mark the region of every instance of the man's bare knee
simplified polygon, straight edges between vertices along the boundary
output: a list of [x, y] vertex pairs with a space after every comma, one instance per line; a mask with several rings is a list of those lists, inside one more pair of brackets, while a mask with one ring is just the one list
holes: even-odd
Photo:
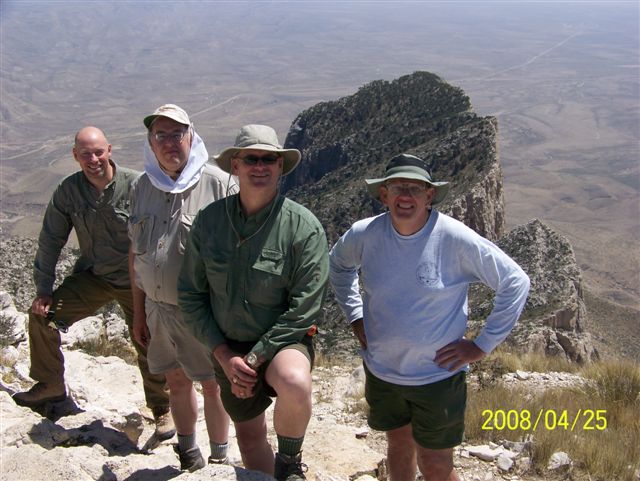
[[184, 393], [191, 390], [193, 386], [193, 382], [187, 377], [183, 370], [178, 368], [173, 370], [166, 373], [165, 374], [166, 381], [169, 386], [170, 391], [174, 394]]
[[204, 397], [218, 397], [220, 394], [220, 389], [218, 384], [215, 379], [209, 379], [211, 380], [201, 381], [202, 388], [202, 392]]
[[267, 381], [274, 389], [278, 393], [278, 397], [282, 396], [295, 399], [303, 402], [311, 396], [312, 388], [312, 380], [310, 370], [310, 364], [307, 358], [303, 354], [296, 350], [291, 349], [279, 352], [271, 363], [267, 369], [266, 376]]

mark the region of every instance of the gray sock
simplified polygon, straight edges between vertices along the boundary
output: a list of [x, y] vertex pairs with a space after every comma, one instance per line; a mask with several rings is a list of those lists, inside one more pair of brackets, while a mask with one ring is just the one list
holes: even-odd
[[178, 434], [178, 443], [179, 449], [183, 452], [196, 447], [196, 435], [197, 434], [193, 433], [189, 435], [184, 435]]
[[228, 449], [229, 445], [228, 442], [221, 444], [216, 443], [210, 440], [210, 446], [211, 458], [218, 459], [223, 459], [227, 457], [228, 453]]

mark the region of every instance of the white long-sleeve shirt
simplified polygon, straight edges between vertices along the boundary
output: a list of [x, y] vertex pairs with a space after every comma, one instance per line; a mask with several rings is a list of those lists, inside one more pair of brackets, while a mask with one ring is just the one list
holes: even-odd
[[[408, 236], [397, 234], [388, 213], [356, 222], [333, 247], [330, 254], [330, 279], [338, 302], [350, 323], [360, 318], [364, 319], [367, 348], [362, 353], [366, 365], [374, 375], [388, 382], [403, 385], [418, 385], [436, 382], [454, 374], [434, 363], [437, 349], [463, 337], [467, 326], [469, 283], [480, 281], [496, 291], [494, 306], [474, 344], [487, 354], [505, 339], [514, 326], [525, 304], [529, 287], [529, 278], [515, 262], [495, 245], [458, 221], [434, 210], [425, 226], [415, 234]], [[362, 294], [358, 282], [362, 281]]]

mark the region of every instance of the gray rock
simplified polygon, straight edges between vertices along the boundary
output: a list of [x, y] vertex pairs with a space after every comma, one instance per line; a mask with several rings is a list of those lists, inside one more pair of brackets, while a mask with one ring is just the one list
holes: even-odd
[[531, 458], [529, 457], [521, 457], [516, 459], [515, 464], [516, 462], [516, 471], [519, 473], [524, 473], [528, 472], [531, 468]]
[[485, 461], [494, 461], [500, 454], [504, 452], [504, 449], [501, 447], [496, 448], [492, 448], [488, 445], [479, 445], [477, 446], [469, 446], [468, 449], [469, 454]]
[[356, 399], [360, 399], [364, 396], [365, 382], [365, 378], [364, 369], [361, 365], [352, 372], [350, 377], [350, 381], [345, 391], [345, 397]]
[[547, 468], [549, 470], [567, 469], [572, 468], [573, 462], [567, 453], [560, 451], [552, 454], [548, 461]]
[[513, 458], [508, 456], [503, 453], [498, 456], [496, 460], [496, 464], [501, 471], [506, 472], [510, 471], [514, 464]]
[[[531, 287], [525, 309], [518, 323], [508, 338], [508, 342], [526, 351], [531, 351], [553, 356], [561, 356], [576, 362], [588, 362], [599, 358], [590, 335], [584, 331], [586, 308], [583, 298], [581, 272], [576, 262], [574, 253], [568, 240], [537, 219], [512, 231], [498, 241], [498, 245], [514, 259], [530, 277]], [[488, 289], [483, 286], [472, 289], [470, 297], [470, 307], [473, 319], [484, 319], [488, 314], [492, 303], [478, 300], [492, 298]]]
[[61, 334], [61, 340], [63, 345], [75, 346], [90, 342], [98, 342], [103, 336], [103, 325], [104, 321], [102, 316], [91, 316], [75, 322], [71, 327], [70, 325], [68, 332]]

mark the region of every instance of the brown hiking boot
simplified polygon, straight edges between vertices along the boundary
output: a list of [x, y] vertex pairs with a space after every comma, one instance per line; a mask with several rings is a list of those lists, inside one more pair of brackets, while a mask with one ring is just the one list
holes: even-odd
[[197, 446], [192, 448], [185, 451], [181, 451], [178, 445], [174, 445], [173, 448], [175, 452], [178, 456], [180, 461], [180, 469], [185, 471], [193, 472], [204, 467], [205, 466], [205, 462], [200, 450]]
[[292, 456], [276, 453], [275, 460], [275, 469], [274, 476], [277, 481], [303, 481], [307, 480], [304, 473], [308, 470], [307, 465], [301, 462], [302, 451], [295, 456]]
[[169, 410], [165, 412], [154, 412], [155, 427], [155, 435], [158, 441], [162, 441], [167, 440], [171, 438], [175, 435], [176, 431], [173, 419]]
[[27, 391], [17, 393], [13, 395], [14, 402], [18, 405], [33, 408], [38, 407], [48, 402], [55, 402], [64, 401], [67, 397], [67, 395], [64, 384], [49, 384], [38, 382]]

